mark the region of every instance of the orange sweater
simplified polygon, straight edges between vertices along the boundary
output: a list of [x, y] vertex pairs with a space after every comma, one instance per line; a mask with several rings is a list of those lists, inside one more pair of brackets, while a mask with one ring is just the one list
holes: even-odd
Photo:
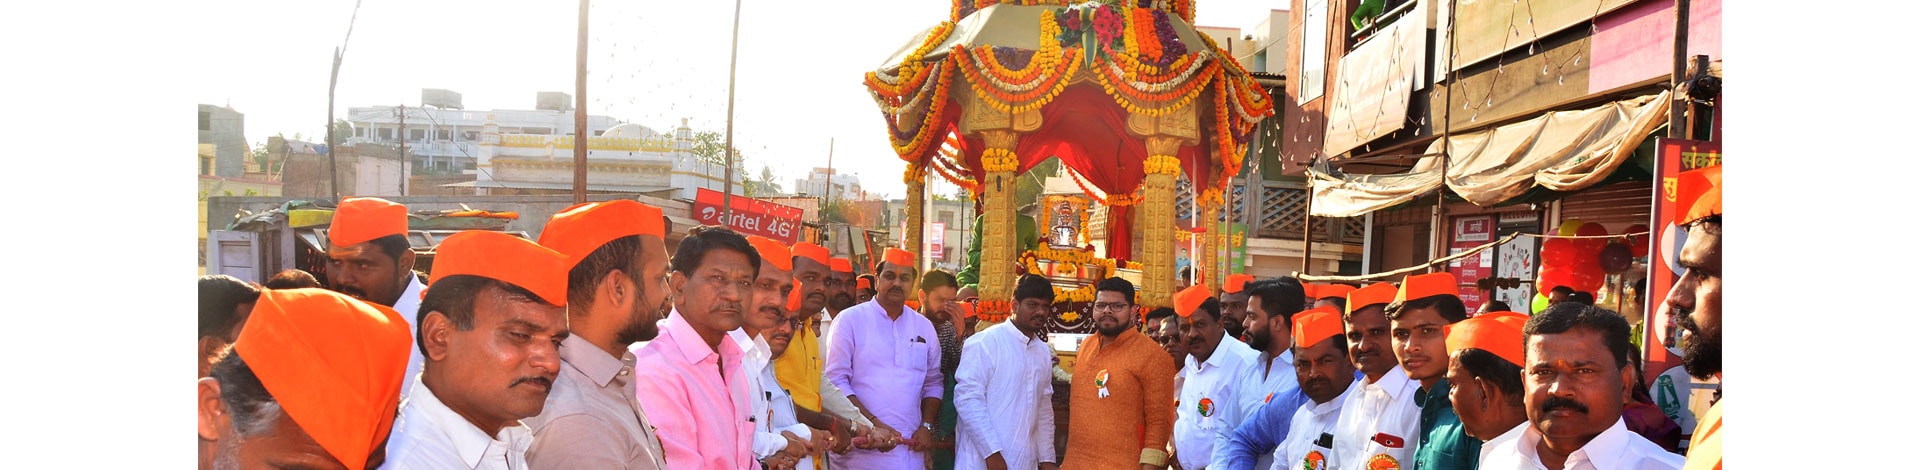
[[[1166, 462], [1165, 450], [1172, 431], [1175, 395], [1173, 381], [1176, 369], [1170, 356], [1147, 336], [1134, 330], [1127, 330], [1106, 345], [1104, 337], [1096, 334], [1086, 339], [1077, 355], [1070, 392], [1070, 418], [1066, 451], [1061, 466], [1062, 470], [1137, 468], [1143, 459], [1159, 463]], [[1100, 398], [1096, 381], [1105, 373], [1108, 397]]]

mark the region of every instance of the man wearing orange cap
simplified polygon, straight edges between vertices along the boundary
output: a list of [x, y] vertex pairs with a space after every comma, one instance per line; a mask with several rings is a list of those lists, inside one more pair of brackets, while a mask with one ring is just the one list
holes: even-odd
[[[793, 284], [792, 271], [793, 256], [789, 248], [775, 240], [755, 235], [746, 237], [759, 255], [762, 262], [753, 282], [751, 299], [747, 305], [740, 328], [728, 332], [729, 337], [744, 350], [743, 366], [751, 407], [750, 421], [754, 430], [752, 445], [754, 457], [767, 466], [774, 468], [795, 468], [805, 459], [805, 466], [811, 469], [811, 460], [804, 458], [813, 452], [813, 447], [825, 448], [825, 431], [816, 432], [799, 423], [794, 416], [791, 396], [779, 385], [772, 369], [772, 349], [764, 333], [784, 321], [789, 299], [799, 295]], [[784, 406], [783, 420], [776, 422], [774, 406]]]
[[[1682, 362], [1689, 374], [1697, 378], [1721, 378], [1722, 319], [1721, 314], [1721, 232], [1722, 209], [1720, 192], [1721, 166], [1714, 166], [1680, 173], [1680, 206], [1686, 209], [1675, 221], [1688, 229], [1688, 236], [1679, 253], [1679, 264], [1687, 269], [1669, 293], [1666, 302], [1672, 316], [1682, 330]], [[1721, 403], [1717, 400], [1702, 417], [1693, 433], [1688, 449], [1687, 469], [1718, 469], [1721, 465]]]
[[1420, 426], [1420, 411], [1414, 396], [1420, 384], [1410, 379], [1397, 360], [1390, 339], [1390, 323], [1384, 312], [1385, 307], [1394, 301], [1398, 290], [1392, 283], [1376, 283], [1348, 293], [1348, 310], [1344, 320], [1350, 357], [1365, 378], [1345, 399], [1335, 430], [1334, 451], [1329, 460], [1339, 462], [1342, 468], [1409, 468], [1418, 441]]
[[1233, 274], [1225, 277], [1219, 299], [1222, 309], [1222, 322], [1227, 335], [1243, 341], [1249, 340], [1244, 323], [1249, 307], [1249, 293], [1245, 285], [1256, 280], [1253, 276], [1245, 274]]
[[1413, 397], [1420, 409], [1419, 436], [1413, 467], [1423, 469], [1471, 469], [1476, 467], [1482, 441], [1466, 435], [1446, 393], [1451, 387], [1445, 376], [1449, 364], [1445, 331], [1451, 325], [1467, 318], [1467, 311], [1458, 296], [1458, 282], [1451, 272], [1442, 272], [1407, 276], [1385, 314], [1389, 320], [1394, 352], [1408, 378], [1420, 384]]
[[1196, 284], [1176, 293], [1174, 300], [1175, 311], [1190, 321], [1191, 326], [1184, 335], [1190, 353], [1181, 374], [1177, 414], [1173, 432], [1176, 461], [1185, 469], [1202, 469], [1212, 461], [1214, 444], [1239, 425], [1244, 416], [1238, 401], [1237, 379], [1257, 361], [1257, 353], [1243, 342], [1226, 335], [1222, 324], [1224, 320], [1219, 301], [1208, 294], [1205, 284]]
[[1053, 351], [1041, 337], [1050, 318], [1054, 298], [1053, 285], [1044, 277], [1028, 274], [1020, 277], [1014, 293], [1014, 312], [1006, 321], [987, 328], [967, 340], [957, 368], [954, 394], [959, 418], [952, 467], [963, 469], [1031, 469], [1057, 469], [1051, 375]]
[[[882, 441], [907, 444], [907, 449], [891, 448], [878, 450], [858, 449], [833, 457], [832, 466], [851, 468], [918, 468], [925, 465], [923, 453], [931, 449], [932, 436], [942, 396], [940, 356], [935, 329], [931, 321], [904, 304], [915, 280], [914, 257], [906, 251], [889, 247], [876, 269], [879, 273], [874, 286], [878, 294], [870, 301], [845, 310], [835, 322], [828, 349], [825, 375], [853, 401], [875, 425]], [[900, 429], [910, 430], [911, 441], [900, 440]]]
[[1292, 339], [1295, 377], [1302, 400], [1291, 405], [1277, 404], [1262, 407], [1235, 430], [1227, 449], [1231, 457], [1221, 469], [1242, 470], [1255, 469], [1253, 456], [1271, 454], [1275, 468], [1330, 469], [1333, 441], [1343, 437], [1330, 434], [1340, 415], [1344, 400], [1361, 376], [1347, 356], [1340, 313], [1328, 306], [1293, 314]]
[[[324, 273], [330, 289], [370, 302], [393, 308], [410, 324], [410, 331], [418, 332], [418, 310], [425, 285], [414, 271], [415, 256], [407, 239], [409, 217], [405, 206], [379, 198], [349, 197], [341, 200], [328, 228], [328, 247]], [[410, 395], [424, 362], [421, 351], [415, 350], [409, 354], [401, 399]]]
[[568, 258], [563, 254], [518, 237], [499, 232], [474, 230], [453, 234], [438, 247], [433, 274], [436, 280], [422, 301], [417, 340], [427, 361], [414, 391], [400, 408], [386, 469], [446, 468], [527, 469], [525, 454], [532, 443], [531, 431], [520, 420], [541, 414], [560, 367], [559, 344], [568, 337], [566, 311]]
[[1061, 463], [1062, 469], [1164, 468], [1168, 462], [1167, 443], [1171, 435], [1175, 392], [1173, 379], [1177, 369], [1167, 354], [1132, 326], [1138, 314], [1133, 284], [1115, 276], [1096, 284], [1092, 321], [1098, 334], [1086, 337], [1077, 354], [1070, 391], [1067, 449]]
[[1573, 302], [1561, 302], [1535, 314], [1523, 327], [1525, 404], [1529, 423], [1488, 442], [1480, 465], [1489, 468], [1521, 468], [1680, 469], [1687, 459], [1669, 452], [1644, 437], [1627, 429], [1622, 413], [1632, 372], [1627, 368], [1632, 347], [1628, 322], [1615, 312]]
[[635, 351], [635, 362], [653, 367], [647, 379], [636, 383], [639, 404], [653, 422], [668, 460], [675, 468], [748, 469], [760, 466], [753, 453], [753, 405], [743, 367], [744, 351], [727, 333], [741, 327], [754, 296], [753, 287], [763, 260], [744, 236], [722, 226], [703, 226], [694, 228], [679, 244], [670, 262], [669, 288], [675, 305], [656, 338]]
[[[1234, 431], [1249, 424], [1245, 420], [1263, 407], [1297, 408], [1306, 399], [1300, 392], [1296, 375], [1293, 370], [1294, 356], [1292, 352], [1292, 317], [1304, 306], [1302, 285], [1290, 276], [1249, 282], [1242, 291], [1248, 294], [1249, 307], [1245, 318], [1247, 345], [1257, 352], [1256, 360], [1235, 379], [1235, 403], [1243, 420], [1234, 428], [1222, 429], [1215, 443], [1216, 449], [1210, 467], [1215, 468], [1228, 468], [1235, 457], [1250, 459], [1254, 468], [1269, 468], [1274, 462], [1268, 452], [1238, 455], [1230, 452]], [[1277, 428], [1284, 433], [1286, 429], [1283, 423]], [[1273, 439], [1277, 441], [1284, 439], [1283, 435]]]
[[[773, 347], [774, 369], [779, 386], [789, 392], [796, 409], [796, 419], [815, 428], [832, 431], [837, 440], [829, 447], [844, 450], [853, 437], [863, 436], [872, 425], [846, 397], [843, 392], [825, 378], [821, 346], [824, 342], [818, 330], [830, 324], [819, 320], [829, 308], [835, 295], [845, 297], [848, 306], [852, 306], [846, 288], [853, 278], [850, 265], [845, 259], [829, 258], [825, 248], [804, 241], [793, 245], [793, 278], [800, 283], [797, 290], [803, 297], [799, 307], [788, 313], [801, 319], [801, 324], [784, 347]], [[816, 468], [824, 462], [816, 457], [809, 459]], [[768, 336], [769, 345], [773, 345], [774, 337]]]
[[202, 444], [198, 468], [262, 468], [296, 462], [318, 468], [333, 467], [355, 470], [377, 468], [383, 463], [405, 365], [401, 360], [411, 346], [406, 322], [390, 309], [319, 289], [263, 290], [230, 351], [198, 384], [198, 434]]
[[941, 351], [941, 370], [943, 378], [943, 396], [935, 432], [936, 448], [932, 453], [935, 469], [953, 469], [956, 450], [953, 446], [959, 417], [954, 398], [954, 389], [957, 384], [956, 374], [962, 358], [962, 343], [972, 332], [968, 330], [965, 315], [959, 303], [955, 301], [959, 286], [954, 276], [946, 271], [935, 269], [927, 272], [919, 282], [920, 311], [934, 323]]
[[1528, 316], [1512, 312], [1493, 312], [1476, 316], [1455, 324], [1447, 334], [1447, 348], [1450, 356], [1447, 380], [1451, 384], [1450, 399], [1466, 435], [1485, 442], [1476, 460], [1482, 460], [1497, 439], [1516, 439], [1527, 420], [1521, 364], [1525, 362], [1522, 331]]
[[562, 341], [558, 351], [562, 365], [543, 413], [523, 421], [532, 429], [533, 443], [526, 453], [530, 469], [589, 468], [666, 469], [663, 450], [650, 422], [636, 404], [636, 363], [629, 347], [636, 342], [652, 340], [659, 333], [656, 324], [667, 308], [667, 255], [664, 244], [665, 228], [661, 210], [630, 199], [579, 204], [553, 215], [540, 234], [540, 244], [567, 256], [569, 336]]
[[[826, 286], [827, 303], [825, 314], [817, 315], [811, 328], [816, 336], [823, 336], [829, 331], [832, 320], [845, 310], [860, 302], [856, 301], [855, 293], [857, 282], [850, 259], [845, 258], [832, 258]], [[825, 344], [824, 338], [820, 343]]]
[[856, 279], [854, 291], [856, 305], [866, 303], [872, 300], [878, 293], [876, 289], [877, 283], [876, 273], [860, 274]]
[[1309, 308], [1315, 308], [1323, 306], [1332, 307], [1335, 311], [1342, 312], [1346, 311], [1347, 295], [1356, 289], [1355, 287], [1344, 284], [1313, 284], [1311, 291], [1317, 297], [1310, 299], [1312, 304]]

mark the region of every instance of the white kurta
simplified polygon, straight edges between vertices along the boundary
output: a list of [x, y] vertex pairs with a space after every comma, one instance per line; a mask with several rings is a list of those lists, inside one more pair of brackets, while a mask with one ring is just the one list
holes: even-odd
[[1374, 383], [1361, 382], [1359, 389], [1347, 395], [1334, 434], [1336, 438], [1333, 459], [1339, 463], [1341, 468], [1374, 468], [1374, 460], [1391, 461], [1397, 468], [1410, 468], [1420, 435], [1420, 411], [1414, 396], [1420, 383], [1409, 379], [1402, 368], [1397, 365]]
[[[420, 280], [419, 276], [409, 272], [410, 282], [393, 307], [409, 325], [410, 338], [417, 338], [419, 333], [418, 317], [417, 313], [422, 300], [422, 292], [426, 287]], [[424, 365], [424, 358], [417, 341], [412, 341], [409, 348], [409, 356], [403, 381], [400, 398], [403, 402], [410, 394], [414, 384]]]
[[[1253, 416], [1254, 412], [1274, 398], [1282, 397], [1299, 388], [1298, 379], [1292, 364], [1294, 356], [1291, 350], [1287, 350], [1269, 364], [1267, 360], [1267, 353], [1263, 351], [1257, 352], [1254, 360], [1243, 369], [1235, 391], [1236, 404], [1241, 421]], [[1214, 447], [1221, 448], [1230, 445], [1233, 429], [1227, 429], [1218, 435]], [[1256, 459], [1255, 469], [1271, 468], [1274, 462], [1271, 454], [1263, 454]], [[1224, 467], [1224, 458], [1217, 458], [1209, 468]]]
[[728, 331], [728, 337], [740, 345], [743, 351], [742, 369], [750, 396], [750, 417], [754, 424], [752, 448], [755, 459], [763, 459], [784, 449], [789, 443], [780, 432], [791, 431], [801, 438], [808, 438], [810, 434], [806, 427], [795, 422], [788, 426], [780, 426], [775, 423], [773, 406], [776, 392], [786, 398], [788, 416], [792, 415], [790, 396], [780, 388], [772, 367], [770, 346], [766, 343], [763, 336], [748, 337], [742, 329]]
[[532, 442], [531, 430], [517, 421], [503, 428], [494, 436], [490, 436], [446, 406], [422, 383], [416, 381], [409, 399], [404, 402], [392, 429], [386, 450], [387, 458], [381, 469], [455, 469], [526, 470], [525, 454]]
[[1209, 465], [1215, 443], [1225, 441], [1245, 417], [1238, 405], [1239, 381], [1246, 369], [1254, 366], [1259, 354], [1237, 339], [1228, 336], [1223, 338], [1214, 351], [1204, 363], [1197, 363], [1190, 354], [1181, 372], [1182, 380], [1173, 432], [1175, 452], [1178, 461], [1183, 468], [1198, 469]]
[[[1626, 428], [1623, 418], [1568, 456], [1563, 468], [1569, 470], [1643, 469], [1655, 470], [1680, 470], [1685, 464], [1685, 457], [1668, 452], [1658, 445]], [[1529, 423], [1522, 424], [1493, 440], [1487, 441], [1482, 449], [1479, 468], [1493, 470], [1519, 469], [1532, 470], [1561, 470], [1547, 468], [1538, 457], [1536, 446], [1543, 436]]]
[[1009, 323], [1003, 321], [965, 340], [961, 361], [956, 372], [955, 405], [959, 419], [956, 432], [955, 469], [985, 468], [985, 459], [998, 452], [1010, 468], [1033, 469], [1043, 462], [1057, 462], [1054, 440], [1055, 431], [1052, 400], [1052, 351], [1046, 342], [1025, 334]]
[[1333, 449], [1325, 444], [1331, 444], [1322, 440], [1322, 435], [1331, 436], [1333, 441], [1339, 441], [1342, 436], [1333, 434], [1346, 398], [1360, 388], [1362, 381], [1353, 381], [1349, 387], [1325, 403], [1314, 403], [1309, 400], [1296, 411], [1290, 421], [1287, 437], [1276, 449], [1272, 468], [1276, 470], [1287, 469], [1316, 470], [1335, 468], [1332, 456]]

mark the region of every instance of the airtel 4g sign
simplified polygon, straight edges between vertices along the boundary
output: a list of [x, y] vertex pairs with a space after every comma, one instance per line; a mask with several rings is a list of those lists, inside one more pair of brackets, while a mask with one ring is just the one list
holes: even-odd
[[803, 211], [797, 208], [756, 199], [736, 196], [731, 199], [732, 215], [723, 225], [721, 220], [723, 198], [720, 192], [702, 188], [697, 191], [693, 207], [697, 222], [703, 225], [722, 225], [742, 234], [762, 236], [790, 245], [798, 241]]

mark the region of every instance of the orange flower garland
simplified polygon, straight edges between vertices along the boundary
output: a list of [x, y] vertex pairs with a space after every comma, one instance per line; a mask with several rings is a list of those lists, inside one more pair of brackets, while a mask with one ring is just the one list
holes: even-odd
[[1143, 8], [1132, 8], [1127, 16], [1129, 24], [1127, 42], [1128, 50], [1153, 62], [1159, 61], [1163, 54], [1163, 46], [1158, 39], [1155, 29], [1154, 10]]
[[1176, 157], [1168, 155], [1155, 155], [1149, 157], [1145, 162], [1145, 173], [1150, 175], [1155, 174], [1164, 174], [1177, 176], [1181, 173], [1180, 162]]
[[948, 104], [948, 93], [951, 75], [941, 63], [936, 63], [932, 68], [939, 79], [929, 81], [930, 89], [921, 89], [920, 94], [932, 94], [932, 100], [927, 106], [927, 111], [922, 118], [922, 122], [912, 138], [903, 143], [894, 138], [892, 144], [897, 154], [903, 158], [912, 161], [929, 151], [937, 135], [941, 134], [942, 129], [934, 129], [936, 121], [942, 117]]
[[1013, 151], [1005, 149], [990, 148], [983, 150], [980, 159], [983, 170], [990, 173], [1003, 171], [1008, 172], [1014, 172], [1018, 170], [1019, 160]]
[[[1040, 109], [1067, 87], [1070, 78], [1079, 68], [1078, 55], [1085, 52], [1075, 49], [1062, 49], [1056, 41], [1043, 40], [1040, 48], [1021, 70], [1012, 70], [1001, 64], [989, 45], [968, 49], [955, 47], [959, 67], [973, 88], [988, 105], [1002, 112], [1017, 113]], [[1042, 13], [1040, 20], [1041, 37], [1049, 38], [1060, 34], [1052, 10]]]

